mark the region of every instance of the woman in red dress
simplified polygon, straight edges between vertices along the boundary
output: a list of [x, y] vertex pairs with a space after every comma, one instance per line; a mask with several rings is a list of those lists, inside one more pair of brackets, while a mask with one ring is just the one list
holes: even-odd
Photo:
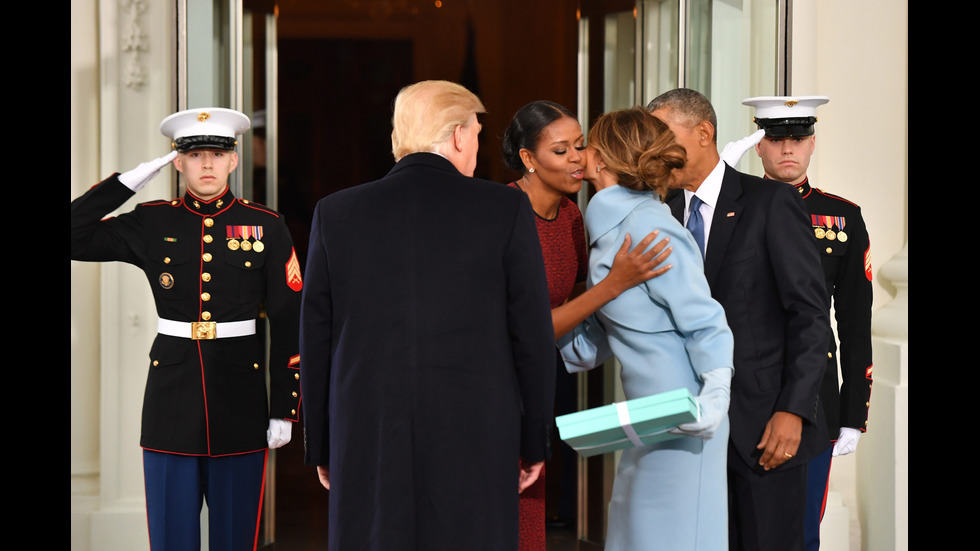
[[[629, 235], [618, 253], [608, 276], [586, 291], [585, 284], [588, 261], [582, 216], [576, 205], [566, 196], [578, 192], [581, 187], [586, 164], [584, 137], [580, 125], [572, 113], [561, 105], [548, 101], [535, 101], [524, 106], [515, 114], [503, 138], [504, 161], [509, 168], [522, 173], [522, 178], [510, 184], [528, 194], [534, 212], [546, 270], [556, 339], [568, 332], [602, 306], [626, 290], [666, 271], [670, 266], [653, 270], [670, 253], [659, 254], [667, 244], [666, 238], [649, 251], [645, 251], [656, 235], [656, 231], [648, 235], [631, 251]], [[520, 499], [520, 551], [545, 551], [545, 485], [543, 471], [537, 481], [522, 493]], [[556, 405], [570, 401], [573, 410], [574, 381], [556, 351], [558, 377]]]

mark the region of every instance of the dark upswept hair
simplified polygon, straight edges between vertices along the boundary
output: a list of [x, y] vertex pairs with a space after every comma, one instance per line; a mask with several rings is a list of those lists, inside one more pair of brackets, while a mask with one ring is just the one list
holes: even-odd
[[564, 117], [577, 118], [567, 108], [554, 102], [543, 100], [538, 100], [527, 104], [516, 112], [504, 134], [502, 146], [504, 162], [508, 168], [522, 173], [526, 170], [520, 155], [520, 149], [536, 150], [542, 131], [551, 123]]
[[709, 122], [714, 129], [714, 142], [717, 143], [717, 136], [718, 132], [717, 117], [710, 100], [701, 93], [695, 90], [687, 88], [678, 88], [663, 93], [656, 97], [647, 105], [647, 110], [651, 112], [664, 108], [668, 109], [679, 115], [689, 126], [695, 126], [704, 121]]
[[654, 191], [661, 199], [665, 196], [673, 169], [683, 168], [687, 159], [685, 149], [676, 142], [674, 134], [665, 123], [640, 106], [604, 114], [595, 121], [589, 133], [588, 143], [598, 154], [605, 166], [603, 170], [610, 170], [617, 175], [619, 185], [635, 191]]

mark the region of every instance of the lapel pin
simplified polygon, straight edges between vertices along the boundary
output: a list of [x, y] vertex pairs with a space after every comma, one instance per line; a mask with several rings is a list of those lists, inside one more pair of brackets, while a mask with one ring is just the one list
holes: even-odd
[[735, 212], [733, 211], [729, 212], [728, 212], [726, 216], [729, 217], [733, 217], [735, 216]]

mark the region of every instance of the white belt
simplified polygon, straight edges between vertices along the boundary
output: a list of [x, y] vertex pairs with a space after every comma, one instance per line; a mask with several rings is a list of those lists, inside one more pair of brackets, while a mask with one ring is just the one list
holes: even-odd
[[231, 322], [182, 322], [164, 319], [158, 319], [158, 333], [165, 335], [182, 338], [189, 338], [193, 340], [210, 340], [220, 338], [227, 338], [254, 335], [256, 331], [255, 319]]

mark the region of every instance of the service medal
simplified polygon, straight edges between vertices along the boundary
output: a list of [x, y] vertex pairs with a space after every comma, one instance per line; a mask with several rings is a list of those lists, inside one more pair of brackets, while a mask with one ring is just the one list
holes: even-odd
[[236, 239], [232, 239], [228, 240], [227, 245], [230, 250], [234, 251], [238, 250], [240, 246], [240, 242]]
[[834, 231], [832, 230], [827, 230], [826, 233], [826, 238], [829, 240], [834, 240], [836, 239], [836, 235]]
[[815, 237], [818, 239], [823, 239], [825, 236], [825, 232], [823, 228], [819, 227], [815, 227], [814, 230]]
[[262, 253], [264, 249], [264, 245], [261, 241], [257, 240], [252, 245], [254, 251], [258, 253]]
[[837, 238], [841, 243], [846, 242], [848, 238], [846, 233], [842, 230], [837, 232]]
[[243, 240], [241, 243], [241, 249], [245, 251], [250, 251], [252, 248], [252, 244], [251, 242], [247, 240]]

